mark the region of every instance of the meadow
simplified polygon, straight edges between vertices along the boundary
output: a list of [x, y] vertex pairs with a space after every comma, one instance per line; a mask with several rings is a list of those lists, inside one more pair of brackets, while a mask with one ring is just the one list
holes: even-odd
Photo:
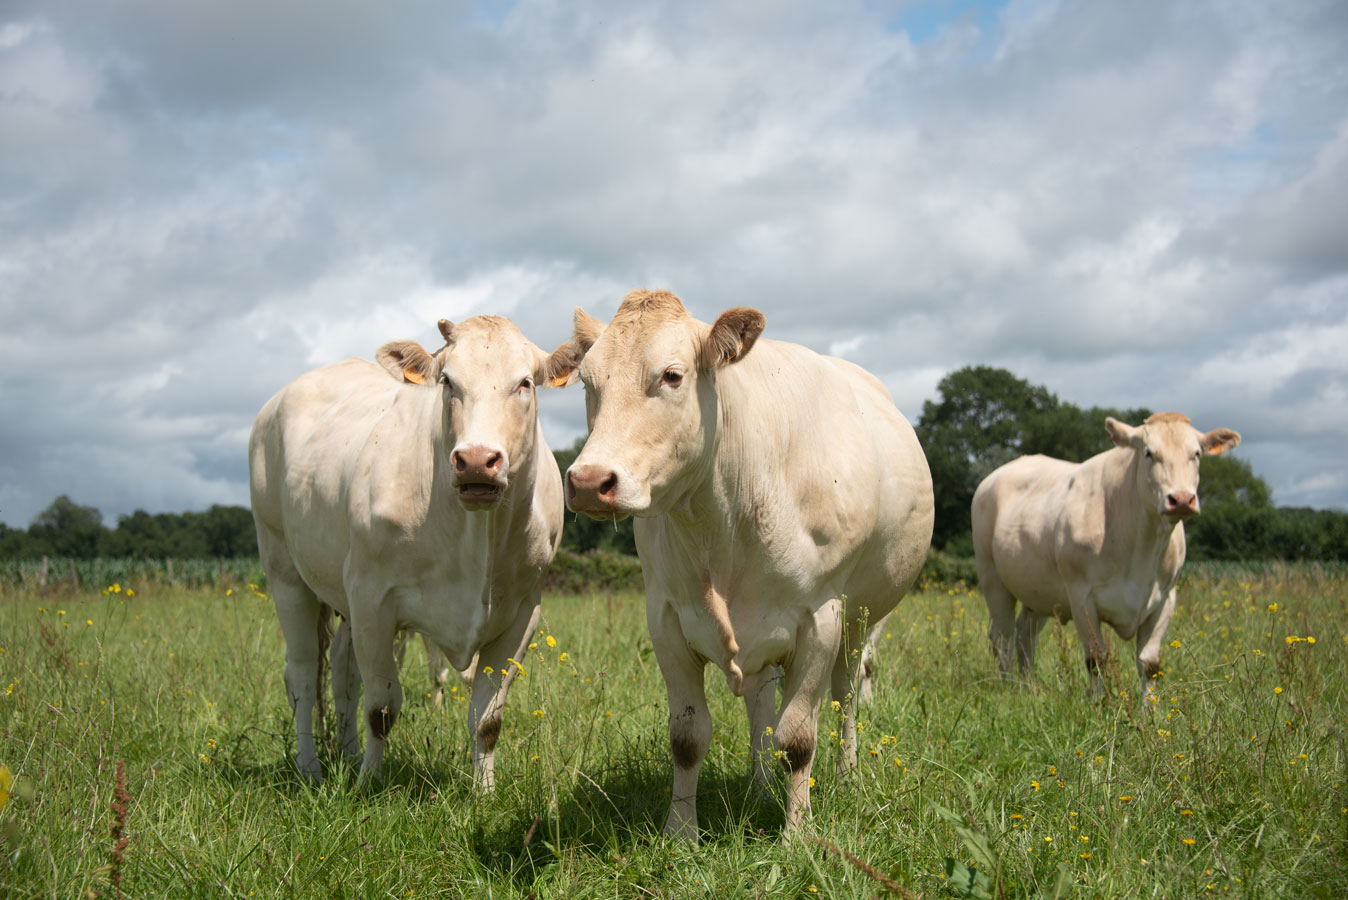
[[764, 795], [751, 786], [744, 708], [710, 669], [707, 682], [717, 729], [699, 787], [702, 841], [694, 847], [661, 838], [671, 776], [664, 691], [636, 593], [545, 596], [543, 625], [510, 697], [497, 758], [498, 788], [490, 797], [473, 794], [463, 687], [452, 686], [441, 711], [431, 705], [419, 642], [411, 645], [403, 675], [409, 699], [390, 739], [384, 785], [362, 791], [324, 743], [325, 783], [306, 788], [292, 775], [293, 727], [282, 688], [283, 646], [265, 589], [229, 575], [213, 586], [190, 588], [149, 577], [73, 593], [7, 585], [0, 597], [0, 896], [7, 897], [761, 897], [1348, 897], [1348, 762], [1343, 741], [1348, 694], [1348, 580], [1342, 571], [1225, 568], [1186, 578], [1162, 662], [1158, 705], [1142, 709], [1129, 650], [1113, 637], [1106, 698], [1091, 703], [1074, 630], [1050, 624], [1043, 635], [1033, 684], [999, 681], [985, 635], [986, 613], [977, 590], [926, 583], [888, 621], [880, 641], [875, 700], [862, 708], [861, 766], [850, 778], [836, 775], [838, 715], [825, 707], [815, 768], [814, 817], [803, 835], [783, 838], [781, 789]]

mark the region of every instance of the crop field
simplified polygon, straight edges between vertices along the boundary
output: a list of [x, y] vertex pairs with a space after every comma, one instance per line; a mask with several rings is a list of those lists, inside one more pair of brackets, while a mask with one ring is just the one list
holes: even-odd
[[411, 644], [403, 674], [408, 700], [390, 739], [383, 785], [361, 791], [325, 742], [323, 785], [306, 788], [291, 774], [295, 737], [282, 686], [283, 646], [266, 591], [235, 580], [195, 589], [148, 580], [65, 593], [9, 585], [0, 596], [0, 897], [691, 897], [1348, 897], [1348, 579], [1341, 573], [1287, 569], [1258, 573], [1236, 568], [1187, 579], [1163, 655], [1158, 704], [1142, 709], [1130, 649], [1112, 635], [1107, 697], [1091, 702], [1073, 628], [1050, 624], [1042, 636], [1034, 683], [1004, 683], [996, 677], [978, 591], [929, 584], [901, 604], [882, 632], [874, 702], [862, 708], [860, 771], [838, 777], [837, 714], [825, 706], [814, 773], [814, 816], [802, 834], [783, 838], [782, 784], [765, 794], [751, 785], [744, 708], [711, 668], [706, 679], [717, 728], [699, 786], [702, 843], [694, 847], [661, 838], [671, 782], [665, 698], [637, 594], [544, 597], [544, 623], [508, 701], [493, 795], [473, 793], [463, 687], [449, 691], [442, 711], [432, 706], [419, 643]]

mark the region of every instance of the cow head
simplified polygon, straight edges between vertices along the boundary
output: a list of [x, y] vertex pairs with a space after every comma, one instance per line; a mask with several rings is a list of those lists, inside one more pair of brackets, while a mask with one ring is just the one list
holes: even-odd
[[393, 341], [380, 347], [375, 360], [409, 390], [439, 391], [443, 400], [443, 430], [451, 480], [465, 509], [488, 510], [499, 504], [511, 477], [531, 454], [537, 431], [537, 387], [566, 384], [571, 378], [578, 356], [569, 342], [549, 356], [525, 338], [509, 319], [480, 315], [455, 325], [442, 318], [438, 324], [446, 345], [433, 355], [413, 341]]
[[1199, 480], [1199, 465], [1202, 454], [1219, 454], [1238, 445], [1242, 439], [1237, 432], [1223, 427], [1203, 434], [1193, 427], [1188, 417], [1177, 413], [1158, 413], [1151, 416], [1140, 426], [1130, 426], [1111, 417], [1106, 419], [1106, 428], [1115, 445], [1133, 451], [1137, 486], [1144, 503], [1153, 507], [1159, 515], [1174, 523], [1199, 514], [1200, 506], [1197, 491]]
[[584, 384], [589, 438], [567, 474], [567, 499], [571, 509], [604, 519], [660, 515], [704, 475], [717, 446], [718, 401], [715, 384], [717, 371], [744, 359], [766, 324], [761, 312], [739, 307], [725, 311], [712, 326], [691, 318], [674, 294], [641, 290], [628, 294], [608, 327], [576, 308], [574, 345], [583, 358], [578, 373]]

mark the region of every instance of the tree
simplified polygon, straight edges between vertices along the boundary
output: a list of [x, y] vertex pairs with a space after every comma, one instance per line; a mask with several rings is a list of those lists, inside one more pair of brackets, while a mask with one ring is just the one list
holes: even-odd
[[77, 504], [67, 495], [63, 494], [58, 497], [34, 519], [29, 531], [30, 538], [45, 545], [43, 552], [53, 555], [92, 559], [100, 554], [105, 533], [101, 514], [97, 508]]

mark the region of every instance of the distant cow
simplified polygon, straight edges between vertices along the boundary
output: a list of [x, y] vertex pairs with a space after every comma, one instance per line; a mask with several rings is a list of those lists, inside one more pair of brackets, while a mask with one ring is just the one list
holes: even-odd
[[477, 784], [488, 788], [493, 782], [493, 755], [508, 687], [538, 618], [541, 576], [557, 552], [564, 509], [560, 473], [538, 425], [536, 386], [558, 379], [557, 362], [524, 338], [510, 320], [479, 316], [456, 325], [440, 320], [446, 346], [432, 355], [412, 341], [395, 341], [378, 348], [375, 363], [355, 358], [301, 375], [270, 400], [258, 415], [250, 441], [251, 497], [260, 549], [286, 644], [285, 683], [297, 726], [299, 771], [312, 780], [320, 777], [311, 725], [318, 680], [322, 604], [339, 612], [349, 624], [350, 639], [334, 643], [333, 689], [344, 753], [354, 757], [358, 749], [355, 703], [362, 680], [367, 731], [361, 779], [379, 775], [386, 738], [404, 701], [395, 658], [395, 633], [402, 627], [421, 632], [443, 650], [451, 666], [463, 670], [479, 652], [481, 669], [473, 683], [469, 712]]
[[[667, 835], [697, 839], [696, 781], [713, 733], [704, 691], [704, 666], [710, 661], [723, 671], [733, 692], [745, 698], [758, 776], [765, 777], [765, 758], [779, 757], [789, 773], [787, 828], [794, 829], [809, 810], [809, 786], [821, 703], [827, 691], [845, 708], [844, 763], [856, 766], [854, 681], [866, 635], [914, 583], [927, 552], [934, 520], [929, 469], [914, 432], [878, 380], [850, 362], [820, 356], [801, 346], [758, 339], [766, 320], [757, 309], [729, 309], [711, 326], [690, 317], [678, 298], [667, 292], [628, 293], [608, 327], [577, 308], [574, 339], [584, 356], [578, 372], [585, 385], [589, 438], [568, 473], [568, 502], [573, 509], [603, 520], [635, 516], [635, 536], [646, 585], [648, 626], [668, 693], [674, 774]], [[777, 711], [773, 667], [784, 670], [782, 707]]]
[[[1239, 444], [1241, 435], [1224, 427], [1202, 434], [1180, 413], [1157, 413], [1136, 428], [1109, 417], [1105, 426], [1116, 447], [1077, 464], [1038, 455], [1023, 457], [994, 470], [979, 486], [972, 501], [972, 527], [978, 577], [990, 614], [989, 634], [1002, 675], [1010, 675], [1013, 638], [1020, 672], [1030, 675], [1038, 636], [1048, 616], [1074, 621], [1085, 652], [1092, 695], [1102, 691], [1098, 670], [1106, 655], [1099, 624], [1107, 621], [1125, 641], [1136, 634], [1136, 657], [1144, 699], [1148, 699], [1159, 667], [1159, 650], [1175, 605], [1175, 585], [1186, 553], [1183, 521], [1198, 514], [1199, 461], [1203, 453], [1219, 454]], [[1017, 620], [1015, 612], [1017, 601], [1023, 607]]]

